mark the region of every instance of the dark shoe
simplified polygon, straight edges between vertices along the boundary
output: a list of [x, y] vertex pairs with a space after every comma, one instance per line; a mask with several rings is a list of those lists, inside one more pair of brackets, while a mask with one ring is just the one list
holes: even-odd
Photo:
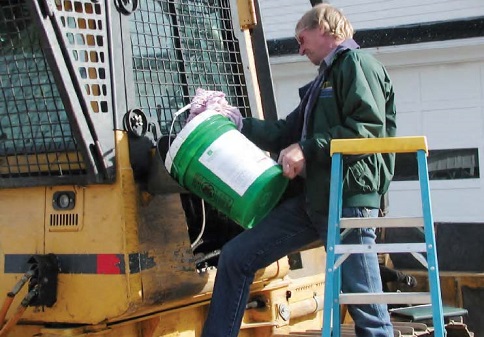
[[406, 275], [404, 279], [403, 283], [412, 288], [416, 287], [417, 285], [417, 281], [415, 277], [408, 275]]

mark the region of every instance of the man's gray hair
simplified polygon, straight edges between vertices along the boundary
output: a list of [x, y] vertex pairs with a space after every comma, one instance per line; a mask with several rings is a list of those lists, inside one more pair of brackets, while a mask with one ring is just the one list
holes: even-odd
[[349, 21], [340, 10], [328, 4], [323, 3], [315, 6], [304, 14], [298, 22], [295, 29], [296, 35], [297, 35], [302, 31], [308, 29], [323, 28], [325, 32], [327, 32], [335, 37], [335, 38], [344, 40], [353, 37], [354, 29]]

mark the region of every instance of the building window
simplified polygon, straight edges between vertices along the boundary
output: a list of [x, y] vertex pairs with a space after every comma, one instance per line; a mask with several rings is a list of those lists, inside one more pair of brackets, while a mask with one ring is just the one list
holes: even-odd
[[[429, 175], [429, 180], [449, 180], [475, 178], [480, 178], [479, 169], [478, 148], [469, 148], [467, 149], [456, 149], [434, 150], [430, 150], [427, 158]], [[395, 173], [393, 181], [407, 181], [418, 180], [418, 175], [416, 154], [412, 153], [400, 153], [396, 155]]]

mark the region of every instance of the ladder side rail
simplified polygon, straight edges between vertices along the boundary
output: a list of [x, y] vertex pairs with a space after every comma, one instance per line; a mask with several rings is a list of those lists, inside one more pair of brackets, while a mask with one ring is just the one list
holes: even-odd
[[333, 299], [332, 310], [333, 320], [332, 318], [333, 326], [333, 336], [341, 336], [341, 317], [340, 302], [339, 302], [341, 290], [342, 282], [342, 268], [337, 268], [334, 263], [336, 258], [339, 256], [336, 252], [335, 248], [343, 242], [341, 241], [345, 238], [341, 234], [341, 223], [343, 203], [343, 157], [342, 155], [338, 158], [332, 158], [338, 160], [339, 171], [337, 183], [338, 199], [337, 212], [338, 210], [337, 219], [336, 217], [337, 223], [335, 241], [334, 251], [335, 253], [334, 257], [332, 261], [334, 276], [335, 281], [333, 289]]
[[424, 226], [425, 238], [427, 249], [427, 257], [429, 284], [432, 302], [433, 322], [436, 336], [445, 336], [443, 316], [441, 292], [440, 287], [435, 235], [433, 218], [431, 209], [430, 192], [428, 172], [426, 153], [420, 149], [417, 153], [418, 170], [421, 193], [422, 209], [424, 220]]
[[415, 252], [412, 252], [411, 255], [426, 269], [428, 269], [428, 264], [426, 259], [423, 255], [423, 254]]
[[333, 299], [339, 299], [339, 294], [335, 295], [336, 284], [335, 283], [335, 273], [333, 268], [335, 257], [335, 251], [336, 241], [339, 236], [339, 220], [341, 213], [342, 187], [342, 155], [337, 153], [332, 156], [331, 171], [330, 195], [328, 221], [326, 249], [326, 271], [324, 297], [323, 326], [322, 333], [322, 337], [331, 336], [331, 329], [333, 324], [339, 328], [339, 322], [332, 324], [335, 310], [327, 310], [337, 305], [339, 310], [339, 303], [334, 303]]

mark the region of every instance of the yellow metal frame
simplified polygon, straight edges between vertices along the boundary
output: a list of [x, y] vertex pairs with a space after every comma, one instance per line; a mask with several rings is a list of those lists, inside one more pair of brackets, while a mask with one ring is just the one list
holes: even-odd
[[48, 172], [54, 170], [80, 170], [85, 169], [81, 153], [77, 152], [69, 152], [67, 153], [40, 153], [21, 156], [8, 156], [3, 159], [0, 168], [0, 174], [18, 174], [34, 172]]
[[253, 0], [237, 0], [237, 5], [239, 18], [240, 28], [243, 30], [250, 29], [257, 25], [257, 20], [255, 10], [255, 5]]
[[[138, 195], [129, 158], [128, 135], [118, 130], [115, 135], [117, 154], [116, 158], [117, 180], [112, 184], [81, 186], [70, 186], [34, 187], [0, 190], [0, 238], [0, 254], [17, 254], [21, 255], [55, 253], [56, 255], [115, 254], [122, 256], [125, 272], [118, 274], [104, 274], [60, 273], [59, 279], [56, 305], [39, 311], [27, 310], [21, 320], [80, 323], [96, 323], [111, 318], [129, 314], [129, 310], [142, 304], [141, 272], [130, 272], [130, 255], [139, 253], [138, 229]], [[55, 210], [52, 205], [52, 196], [57, 191], [73, 191], [77, 197], [74, 209], [67, 211]], [[67, 216], [72, 215], [78, 216], [77, 226], [51, 226], [51, 215]], [[16, 282], [22, 274], [10, 272], [3, 273], [0, 282], [0, 288], [7, 292]], [[17, 306], [26, 293], [26, 286], [15, 299], [13, 307]], [[0, 259], [0, 270], [5, 270], [4, 259]]]
[[340, 153], [346, 155], [359, 155], [371, 153], [404, 153], [415, 152], [423, 149], [428, 156], [428, 148], [427, 141], [425, 136], [408, 136], [406, 137], [371, 138], [343, 139], [334, 139], [331, 141], [330, 154], [332, 156], [336, 153]]
[[[37, 335], [47, 337], [100, 335], [107, 337], [134, 337], [142, 333], [144, 337], [159, 336], [179, 336], [194, 337], [200, 334], [214, 282], [215, 270], [200, 275], [196, 271], [188, 239], [187, 227], [176, 218], [184, 219], [183, 213], [178, 214], [179, 196], [155, 195], [148, 205], [141, 205], [140, 192], [134, 180], [129, 158], [128, 135], [124, 132], [116, 131], [116, 181], [112, 184], [77, 186], [36, 187], [0, 190], [0, 253], [19, 254], [45, 254], [51, 252], [58, 254], [117, 254], [122, 256], [126, 270], [122, 274], [60, 273], [55, 306], [38, 311], [28, 308], [18, 325], [13, 328], [9, 336], [22, 337]], [[321, 307], [315, 301], [316, 289], [320, 289], [324, 276], [319, 272], [305, 268], [303, 277], [297, 276], [290, 282], [282, 279], [289, 273], [288, 259], [284, 258], [258, 272], [251, 288], [252, 295], [261, 295], [271, 304], [265, 309], [252, 311], [245, 316], [241, 337], [254, 337], [266, 332], [288, 330], [292, 325], [306, 329], [317, 329], [321, 320]], [[74, 191], [77, 202], [73, 209], [65, 212], [52, 209], [52, 198], [55, 191]], [[64, 228], [52, 228], [50, 218], [52, 214], [79, 214], [79, 226]], [[147, 257], [153, 259], [154, 265], [144, 270], [134, 271], [130, 269], [130, 255], [147, 252]], [[6, 293], [21, 277], [20, 273], [10, 272], [1, 276], [0, 287]], [[147, 242], [139, 241], [147, 236], [138, 231], [153, 230], [153, 225], [164, 239]], [[291, 321], [283, 320], [275, 309], [281, 305], [292, 308]], [[44, 322], [70, 323], [80, 325], [54, 328], [44, 326]], [[27, 291], [25, 286], [15, 299], [12, 308], [17, 307]], [[0, 270], [4, 270], [3, 262], [0, 258]], [[294, 296], [287, 300], [288, 292]], [[14, 311], [10, 309], [8, 319]]]

